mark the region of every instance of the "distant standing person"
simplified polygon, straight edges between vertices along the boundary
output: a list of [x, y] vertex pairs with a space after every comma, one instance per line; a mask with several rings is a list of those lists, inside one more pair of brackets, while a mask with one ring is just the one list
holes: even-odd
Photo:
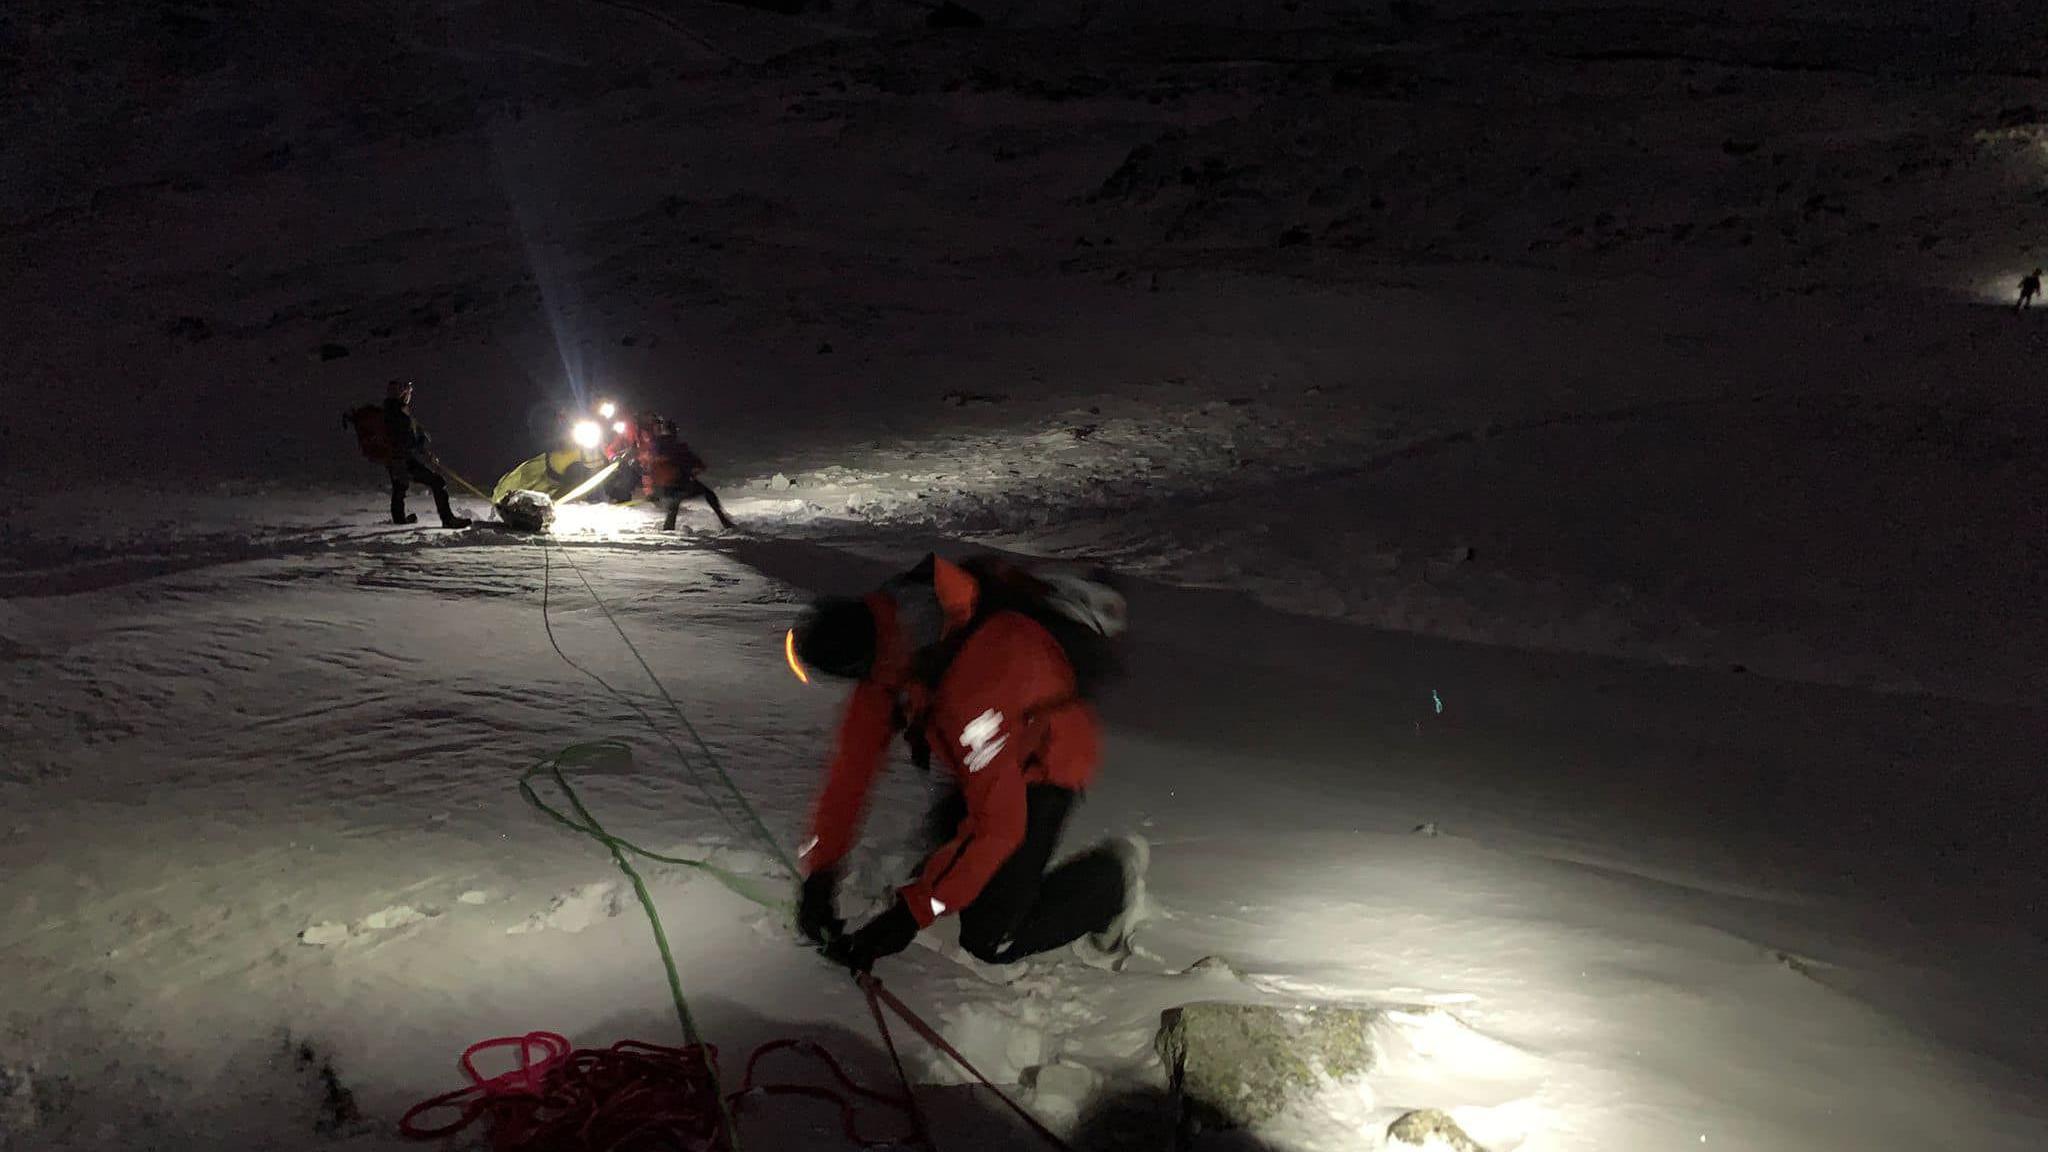
[[2041, 268], [2037, 268], [2021, 280], [2019, 287], [2019, 296], [2015, 313], [2025, 310], [2041, 292], [2043, 272]]
[[408, 381], [389, 382], [383, 409], [385, 431], [390, 447], [387, 465], [391, 481], [391, 513], [394, 524], [417, 523], [417, 515], [406, 512], [406, 499], [411, 481], [418, 481], [431, 491], [443, 528], [467, 528], [472, 521], [455, 514], [450, 505], [447, 483], [431, 450], [429, 434], [414, 420], [411, 411], [413, 385]]

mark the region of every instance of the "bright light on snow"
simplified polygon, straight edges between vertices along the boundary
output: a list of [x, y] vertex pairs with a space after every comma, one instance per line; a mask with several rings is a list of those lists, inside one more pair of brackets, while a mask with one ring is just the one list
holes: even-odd
[[642, 531], [647, 527], [647, 514], [642, 510], [606, 503], [578, 503], [556, 504], [552, 531], [558, 537], [572, 537], [611, 540]]
[[[1967, 289], [1973, 297], [1981, 302], [2012, 309], [2018, 300], [2020, 281], [2035, 268], [2043, 262], [2004, 267], [1985, 274]], [[2036, 298], [2031, 306], [2048, 313], [2048, 299]]]

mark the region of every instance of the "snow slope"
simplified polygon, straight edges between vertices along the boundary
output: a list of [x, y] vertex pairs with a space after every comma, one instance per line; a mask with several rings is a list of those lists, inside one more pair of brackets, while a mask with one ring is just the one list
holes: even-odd
[[[385, 1147], [404, 1104], [453, 1085], [453, 1056], [480, 1036], [547, 1026], [589, 1043], [675, 1033], [640, 913], [599, 849], [537, 818], [513, 788], [526, 766], [571, 742], [617, 737], [634, 751], [584, 787], [605, 819], [642, 842], [768, 876], [774, 867], [642, 717], [561, 661], [542, 626], [542, 585], [561, 645], [683, 738], [575, 574], [587, 575], [784, 843], [795, 840], [837, 701], [788, 677], [776, 643], [809, 593], [859, 588], [931, 546], [1096, 556], [1138, 575], [1136, 674], [1106, 703], [1111, 755], [1076, 839], [1137, 826], [1154, 839], [1158, 921], [1133, 972], [1041, 963], [1006, 985], [929, 940], [885, 974], [980, 1062], [1093, 1147], [1140, 1140], [1160, 1102], [1150, 1037], [1161, 1007], [1210, 996], [1388, 1005], [1380, 1068], [1260, 1137], [1277, 1149], [1351, 1148], [1408, 1107], [1446, 1107], [1491, 1149], [2038, 1147], [2044, 1127], [2042, 832], [2044, 432], [2040, 319], [2005, 312], [2047, 181], [2039, 25], [2022, 5], [1801, 5], [1796, 24], [1731, 5], [989, 6], [991, 29], [932, 35], [915, 7], [860, 3], [790, 19], [721, 4], [627, 5], [17, 5], [2, 12], [4, 421], [16, 485], [0, 515], [0, 941], [0, 1147]], [[481, 484], [527, 453], [575, 386], [655, 405], [685, 421], [746, 536], [659, 535], [640, 510], [574, 509], [551, 562], [532, 541], [381, 526], [379, 484], [334, 417], [404, 374], [449, 460]], [[791, 1032], [821, 1037], [873, 1077], [884, 1069], [858, 998], [758, 909], [688, 869], [650, 874], [705, 1029], [728, 1054]], [[865, 894], [896, 870], [922, 786], [899, 773], [866, 861]], [[952, 1140], [1002, 1121], [924, 1053], [917, 1068]], [[766, 1147], [837, 1147], [830, 1117], [778, 1110], [749, 1119]]]
[[[1449, 1011], [1409, 1017], [1350, 1119], [1448, 1107], [1502, 1148], [1641, 1147], [1709, 1139], [1739, 1147], [1918, 1147], [1966, 1133], [1973, 1146], [2021, 1148], [2039, 1141], [2040, 1036], [2015, 1028], [2043, 968], [2038, 936], [1982, 919], [1987, 907], [2038, 908], [2039, 889], [1984, 886], [2003, 817], [1983, 810], [1951, 873], [1903, 874], [1886, 860], [1953, 832], [1920, 782], [1917, 820], [1853, 795], [1906, 734], [1953, 742], [1956, 704], [1917, 724], [1868, 696], [1557, 657], [1527, 657], [1315, 626], [1224, 594], [1142, 589], [1137, 676], [1108, 706], [1114, 733], [1104, 782], [1076, 836], [1135, 825], [1156, 839], [1154, 895], [1168, 916], [1144, 937], [1151, 959], [1119, 976], [1072, 963], [1038, 964], [1005, 988], [959, 959], [920, 948], [886, 974], [996, 1076], [1027, 1081], [1056, 1060], [1086, 1068], [1107, 1099], [1157, 1083], [1148, 1048], [1159, 1008], [1210, 996], [1367, 1002]], [[635, 753], [583, 786], [611, 826], [652, 846], [767, 875], [774, 865], [713, 809], [643, 722], [559, 661], [540, 624], [544, 562], [555, 629], [567, 653], [638, 697], [680, 739], [574, 574], [589, 577], [784, 841], [794, 839], [837, 694], [795, 684], [776, 645], [807, 584], [855, 582], [917, 541], [672, 543], [629, 528], [606, 540], [567, 541], [550, 561], [534, 543], [424, 534], [220, 563], [73, 595], [12, 599], [8, 635], [29, 654], [7, 662], [8, 970], [16, 975], [5, 1064], [33, 1084], [32, 1121], [10, 1134], [27, 1147], [103, 1146], [151, 1132], [158, 1145], [279, 1146], [319, 1121], [319, 1093], [292, 1070], [290, 1044], [308, 1043], [354, 1093], [364, 1118], [343, 1133], [379, 1147], [398, 1108], [448, 1083], [453, 1053], [482, 1035], [549, 1026], [588, 1042], [673, 1036], [658, 967], [631, 899], [597, 847], [543, 823], [512, 790], [518, 770], [568, 741], [617, 736]], [[764, 913], [690, 871], [654, 868], [652, 878], [704, 1027], [729, 1052], [782, 1033], [823, 1035], [878, 1074], [857, 997]], [[1876, 744], [1807, 758], [1801, 717], [1819, 707]], [[922, 788], [899, 773], [873, 840], [886, 858], [907, 830]], [[1784, 775], [1768, 812], [1736, 771]], [[1985, 745], [2031, 734], [1994, 712]], [[1209, 953], [1237, 967], [1176, 975]], [[1075, 1101], [1048, 1099], [1047, 1116], [1076, 1122]]]

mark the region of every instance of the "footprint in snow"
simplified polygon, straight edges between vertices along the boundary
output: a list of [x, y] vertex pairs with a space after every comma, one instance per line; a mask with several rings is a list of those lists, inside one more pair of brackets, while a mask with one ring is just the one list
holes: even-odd
[[386, 907], [370, 914], [353, 926], [333, 921], [318, 922], [302, 930], [297, 938], [301, 944], [314, 947], [329, 947], [355, 940], [361, 940], [423, 922], [439, 915], [434, 909], [423, 910], [410, 905], [400, 904]]
[[618, 882], [599, 882], [580, 887], [556, 896], [548, 908], [507, 929], [507, 935], [523, 935], [551, 929], [578, 934], [599, 921], [620, 915], [623, 905], [622, 894]]

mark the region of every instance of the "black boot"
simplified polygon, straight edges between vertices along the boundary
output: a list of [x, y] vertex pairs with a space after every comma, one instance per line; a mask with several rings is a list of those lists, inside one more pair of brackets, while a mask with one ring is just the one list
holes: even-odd
[[408, 524], [416, 522], [417, 517], [408, 515], [405, 508], [406, 497], [408, 486], [401, 480], [394, 480], [391, 491], [391, 519], [394, 524]]
[[465, 528], [471, 525], [471, 520], [453, 513], [445, 483], [431, 488], [442, 526], [449, 529]]
[[736, 529], [736, 525], [726, 513], [716, 493], [705, 486], [703, 493], [706, 503], [714, 513], [722, 527], [728, 530]]
[[677, 523], [681, 500], [679, 496], [668, 500], [666, 512], [662, 527], [664, 531], [673, 531]]

